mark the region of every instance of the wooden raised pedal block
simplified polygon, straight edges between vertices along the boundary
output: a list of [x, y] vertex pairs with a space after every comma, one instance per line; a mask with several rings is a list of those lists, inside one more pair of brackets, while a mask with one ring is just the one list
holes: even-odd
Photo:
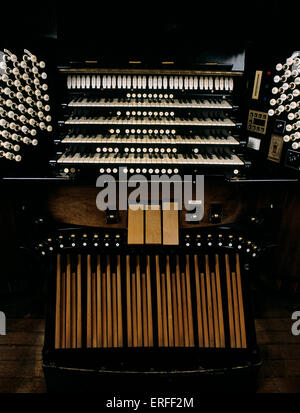
[[163, 202], [163, 245], [179, 245], [179, 221], [178, 202]]
[[144, 238], [146, 244], [152, 244], [157, 245], [162, 243], [165, 245], [179, 245], [179, 220], [178, 203], [174, 202], [164, 202], [163, 205], [162, 217], [161, 214], [161, 207], [158, 205], [147, 205], [145, 208], [145, 229], [144, 226], [144, 210], [139, 206], [129, 205], [128, 214], [128, 244], [144, 244]]
[[161, 244], [162, 240], [161, 227], [161, 209], [160, 205], [148, 205], [146, 206], [145, 215], [145, 243], [148, 244]]
[[140, 206], [134, 205], [128, 205], [128, 244], [144, 244], [144, 211]]

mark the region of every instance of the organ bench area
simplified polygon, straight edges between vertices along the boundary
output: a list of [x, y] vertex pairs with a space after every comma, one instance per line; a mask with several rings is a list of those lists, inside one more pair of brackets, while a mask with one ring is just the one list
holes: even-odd
[[239, 92], [241, 88], [243, 72], [227, 70], [192, 70], [108, 69], [61, 67], [59, 71], [61, 109], [59, 117], [55, 154], [50, 161], [56, 175], [71, 177], [103, 173], [117, 174], [120, 167], [128, 174], [168, 175], [186, 172], [240, 176], [249, 164], [243, 157], [239, 103]]

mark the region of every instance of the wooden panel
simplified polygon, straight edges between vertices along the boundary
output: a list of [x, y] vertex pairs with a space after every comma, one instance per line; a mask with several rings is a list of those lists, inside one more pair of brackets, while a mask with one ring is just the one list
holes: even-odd
[[[230, 184], [218, 179], [206, 177], [205, 181], [204, 216], [201, 222], [193, 224], [193, 227], [213, 226], [218, 225], [210, 223], [210, 206], [214, 204], [222, 204], [223, 210], [222, 225], [238, 222], [252, 216], [259, 216], [261, 211], [278, 212], [278, 216], [273, 218], [274, 237], [278, 240], [279, 248], [271, 250], [262, 263], [262, 271], [269, 277], [282, 279], [289, 277], [299, 278], [300, 258], [300, 244], [297, 239], [300, 228], [299, 212], [300, 198], [297, 184], [279, 183], [266, 183], [250, 184], [238, 183]], [[105, 224], [105, 212], [98, 210], [96, 206], [96, 197], [100, 188], [81, 186], [75, 186], [63, 184], [45, 189], [44, 200], [44, 207], [50, 218], [58, 222], [73, 225], [100, 227], [121, 228], [126, 229], [127, 221], [127, 211], [120, 211], [120, 221], [115, 224]], [[1, 222], [3, 226], [3, 235], [0, 235], [0, 244], [7, 253], [3, 254], [5, 262], [11, 263], [13, 247], [8, 252], [7, 241], [15, 231], [13, 222], [6, 216]], [[185, 221], [187, 210], [179, 211], [181, 228], [190, 228], [191, 224]], [[13, 206], [5, 206], [1, 211], [7, 215], [7, 210], [13, 210]], [[4, 198], [7, 203], [12, 195], [8, 194]], [[171, 198], [173, 195], [173, 188], [171, 187]], [[128, 194], [133, 190], [129, 187]], [[36, 198], [35, 203], [41, 202]], [[195, 200], [195, 192], [192, 196]], [[271, 211], [270, 205], [274, 205]]]
[[[42, 345], [38, 346], [23, 346], [5, 345], [1, 345], [0, 350], [0, 361], [16, 361], [21, 360], [42, 362], [42, 351], [43, 347]], [[43, 335], [43, 332], [40, 333]]]
[[[96, 206], [96, 197], [99, 192], [99, 188], [84, 186], [63, 186], [53, 188], [44, 196], [48, 196], [46, 208], [48, 210], [50, 217], [59, 222], [75, 225], [90, 226], [95, 227], [126, 228], [127, 220], [127, 211], [119, 211], [120, 217], [120, 221], [115, 224], [106, 224], [105, 217], [105, 212], [98, 210]], [[224, 206], [222, 224], [226, 224], [236, 222], [243, 214], [247, 206], [241, 195], [240, 186], [236, 184], [232, 185], [217, 181], [207, 178], [205, 182], [205, 192], [204, 215], [203, 220], [199, 223], [192, 224], [195, 226], [212, 226], [217, 224], [210, 223], [210, 208], [211, 204], [221, 204]], [[187, 212], [183, 207], [183, 211], [179, 211], [181, 227], [190, 227], [191, 223], [185, 222], [185, 216]], [[172, 200], [173, 193], [173, 189], [171, 185], [170, 196]], [[128, 187], [128, 195], [133, 189]], [[195, 199], [196, 194], [192, 193]], [[149, 186], [149, 195], [151, 191]]]
[[[204, 213], [203, 218], [199, 223], [197, 222], [193, 223], [193, 227], [203, 227], [219, 225], [210, 222], [210, 210], [212, 205], [222, 205], [222, 224], [229, 224], [237, 221], [245, 214], [247, 207], [247, 201], [245, 202], [241, 188], [239, 184], [231, 184], [209, 177], [205, 177], [204, 198]], [[186, 228], [190, 228], [191, 224], [190, 222], [186, 222], [186, 214], [190, 212], [185, 209], [183, 202], [183, 209], [180, 213], [180, 227]], [[193, 199], [196, 199], [196, 193], [193, 188]]]
[[25, 378], [42, 377], [43, 374], [42, 365], [41, 363], [34, 361], [20, 360], [15, 361], [0, 361], [0, 378], [4, 377], [11, 378]]
[[29, 378], [17, 378], [13, 377], [13, 378], [6, 377], [4, 378], [0, 378], [0, 385], [1, 393], [46, 393], [46, 388], [45, 381], [44, 377], [40, 377], [36, 378], [33, 377]]
[[128, 212], [128, 244], [144, 244], [144, 210], [139, 208], [135, 210], [130, 208], [130, 206], [129, 205]]
[[48, 203], [47, 208], [51, 216], [55, 221], [75, 225], [97, 227], [122, 228], [126, 228], [127, 211], [120, 211], [120, 221], [116, 224], [106, 224], [105, 216], [105, 212], [97, 209], [96, 202], [96, 197], [100, 190], [99, 188], [84, 186], [61, 186], [53, 188], [48, 194]]
[[275, 378], [259, 379], [257, 392], [260, 393], [299, 393], [300, 383], [300, 377], [288, 377], [280, 378]]
[[[260, 348], [261, 355], [264, 360], [266, 359], [273, 360], [282, 360], [291, 358], [295, 360], [295, 359], [299, 360], [299, 365], [300, 363], [300, 346], [297, 344], [283, 344], [279, 343], [281, 344], [269, 344], [261, 345]], [[259, 336], [261, 332], [258, 332]], [[285, 324], [286, 322], [288, 320], [285, 320]]]
[[146, 206], [145, 217], [145, 243], [148, 244], [161, 244], [162, 240], [161, 239], [161, 209], [159, 205], [148, 205]]
[[178, 210], [175, 210], [179, 203], [172, 203], [164, 202], [163, 205], [163, 245], [179, 245], [179, 227]]

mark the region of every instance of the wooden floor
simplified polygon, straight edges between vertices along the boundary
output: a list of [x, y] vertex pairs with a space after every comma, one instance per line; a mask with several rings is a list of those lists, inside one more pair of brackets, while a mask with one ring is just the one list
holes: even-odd
[[[7, 336], [0, 336], [0, 393], [41, 393], [46, 392], [46, 388], [41, 365], [44, 328], [44, 319], [21, 319], [15, 318], [7, 320]], [[258, 393], [273, 393], [300, 392], [300, 336], [291, 336], [291, 318], [272, 318], [256, 319], [257, 338], [264, 362], [260, 372]]]
[[46, 392], [46, 388], [43, 375], [42, 366], [42, 351], [44, 336], [44, 319], [7, 319], [7, 327], [6, 336], [0, 336], [0, 393], [41, 393]]

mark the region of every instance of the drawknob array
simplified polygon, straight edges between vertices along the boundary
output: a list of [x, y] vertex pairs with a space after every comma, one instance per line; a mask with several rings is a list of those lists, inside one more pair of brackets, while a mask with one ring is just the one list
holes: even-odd
[[[101, 250], [114, 251], [127, 249], [128, 245], [126, 241], [127, 235], [124, 231], [118, 229], [105, 231], [96, 231], [86, 232], [79, 229], [77, 230], [66, 230], [52, 234], [47, 237], [36, 241], [33, 245], [34, 250], [43, 256], [47, 256], [65, 251], [70, 251], [79, 253], [80, 251], [98, 253]], [[225, 231], [181, 231], [180, 236], [180, 244], [177, 249], [185, 248], [189, 251], [191, 250], [195, 251], [219, 249], [224, 249], [230, 251], [234, 251], [253, 258], [259, 257], [263, 250], [262, 246], [254, 240], [244, 236], [242, 234], [224, 230]]]
[[293, 150], [300, 148], [300, 109], [299, 105], [300, 103], [299, 99], [300, 93], [300, 58], [296, 52], [292, 56], [286, 59], [285, 63], [279, 63], [275, 66], [278, 73], [273, 80], [275, 85], [272, 89], [272, 94], [274, 95], [270, 101], [271, 108], [268, 112], [269, 116], [280, 116], [285, 114], [287, 118], [287, 122], [285, 128], [285, 134], [283, 138], [284, 142], [291, 142]]
[[4, 158], [18, 162], [22, 161], [22, 149], [27, 146], [36, 146], [38, 143], [38, 135], [43, 131], [48, 132], [52, 132], [49, 100], [47, 80], [47, 74], [44, 70], [46, 65], [44, 61], [39, 61], [37, 56], [26, 50], [21, 58], [4, 48], [4, 52], [0, 52], [0, 158]]

